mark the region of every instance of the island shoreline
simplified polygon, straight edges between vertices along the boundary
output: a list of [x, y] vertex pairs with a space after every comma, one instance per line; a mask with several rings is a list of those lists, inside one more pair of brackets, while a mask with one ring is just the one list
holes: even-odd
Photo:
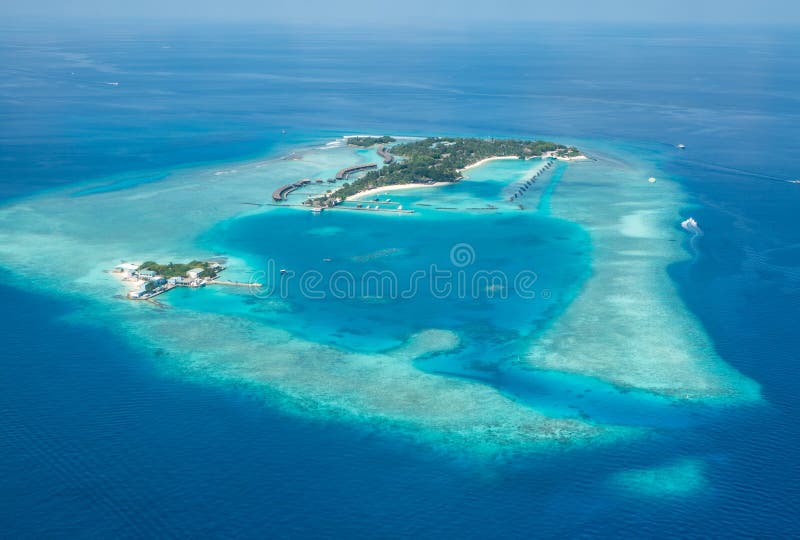
[[458, 182], [436, 182], [432, 183], [411, 183], [390, 185], [379, 187], [369, 189], [347, 197], [344, 201], [359, 201], [361, 197], [376, 195], [386, 192], [420, 188], [428, 188], [439, 187], [456, 184]]
[[517, 160], [521, 159], [517, 156], [492, 156], [480, 160], [472, 164], [468, 165], [463, 168], [458, 170], [459, 173], [462, 173], [468, 170], [479, 167], [484, 164], [492, 161], [499, 160], [515, 159]]

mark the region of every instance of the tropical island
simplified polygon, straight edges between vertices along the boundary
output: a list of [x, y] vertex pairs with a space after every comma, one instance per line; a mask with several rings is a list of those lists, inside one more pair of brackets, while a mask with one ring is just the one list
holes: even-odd
[[378, 144], [387, 144], [396, 142], [396, 139], [387, 135], [379, 137], [367, 136], [360, 136], [346, 137], [347, 144], [350, 145], [362, 147], [369, 147]]
[[197, 277], [206, 278], [204, 277], [212, 278], [216, 277], [223, 267], [218, 262], [194, 260], [188, 263], [176, 263], [160, 264], [154, 261], [147, 261], [141, 264], [138, 271], [151, 271], [166, 278], [181, 277], [192, 271]]
[[201, 287], [216, 280], [224, 267], [221, 262], [213, 260], [205, 261], [193, 260], [187, 263], [173, 263], [161, 264], [154, 261], [147, 261], [143, 263], [123, 263], [115, 266], [114, 273], [120, 276], [122, 280], [133, 284], [134, 288], [128, 292], [127, 297], [133, 300], [146, 300], [168, 291], [176, 287]]
[[381, 145], [380, 149], [385, 153], [389, 152], [402, 159], [389, 161], [381, 168], [370, 172], [320, 197], [309, 199], [306, 204], [320, 208], [335, 206], [338, 202], [368, 190], [393, 185], [453, 183], [463, 178], [462, 171], [486, 160], [496, 158], [515, 158], [522, 159], [539, 158], [574, 159], [583, 157], [577, 148], [548, 141], [532, 141], [512, 139], [495, 139], [432, 137], [395, 145], [388, 149], [383, 145], [394, 140], [389, 136], [347, 138], [348, 143], [362, 146]]

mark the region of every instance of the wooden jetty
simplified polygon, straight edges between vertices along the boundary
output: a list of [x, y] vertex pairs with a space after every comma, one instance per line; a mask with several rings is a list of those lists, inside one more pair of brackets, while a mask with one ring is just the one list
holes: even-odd
[[279, 202], [287, 200], [288, 194], [295, 190], [299, 188], [307, 185], [311, 183], [311, 179], [304, 179], [293, 183], [285, 185], [277, 189], [273, 192], [272, 197], [274, 201]]
[[383, 160], [384, 164], [389, 164], [393, 162], [395, 158], [386, 148], [385, 145], [380, 145], [376, 150], [378, 154]]
[[411, 214], [416, 212], [414, 210], [404, 209], [376, 208], [362, 207], [344, 206], [340, 205], [328, 208], [328, 210], [345, 210], [367, 212], [395, 213], [404, 214]]
[[369, 163], [367, 164], [357, 165], [345, 168], [338, 171], [335, 177], [336, 180], [343, 180], [348, 178], [350, 174], [352, 174], [368, 170], [377, 169], [377, 164], [373, 163]]
[[548, 160], [547, 164], [530, 178], [520, 185], [518, 186], [516, 190], [509, 199], [509, 202], [513, 202], [514, 200], [523, 196], [535, 183], [537, 178], [544, 172], [551, 168], [555, 160]]
[[360, 204], [373, 205], [371, 204], [380, 205], [394, 205], [396, 206], [402, 204], [396, 201], [385, 200], [381, 201], [382, 200], [366, 199], [356, 199], [352, 201]]
[[264, 286], [259, 283], [237, 282], [231, 281], [217, 280], [213, 280], [206, 283], [209, 285], [237, 286], [240, 287], [257, 287], [259, 288]]

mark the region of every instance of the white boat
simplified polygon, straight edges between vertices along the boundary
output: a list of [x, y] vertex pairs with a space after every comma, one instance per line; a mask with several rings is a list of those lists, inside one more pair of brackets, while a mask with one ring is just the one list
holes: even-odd
[[692, 216], [681, 222], [681, 227], [685, 230], [692, 233], [699, 235], [703, 233], [699, 226], [697, 222]]
[[687, 147], [683, 144], [679, 144], [678, 143], [677, 148], [682, 150], [686, 148]]

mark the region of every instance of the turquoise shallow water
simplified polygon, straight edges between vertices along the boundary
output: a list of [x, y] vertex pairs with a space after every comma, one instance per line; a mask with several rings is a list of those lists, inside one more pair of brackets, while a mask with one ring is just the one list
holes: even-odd
[[[433, 328], [457, 332], [461, 342], [457, 351], [417, 360], [416, 367], [431, 373], [470, 380], [493, 386], [510, 397], [560, 418], [579, 418], [594, 422], [635, 426], [677, 426], [690, 424], [697, 410], [675, 408], [672, 400], [637, 391], [624, 391], [594, 378], [524, 368], [519, 360], [529, 346], [562, 313], [592, 273], [591, 242], [588, 232], [576, 224], [550, 217], [550, 200], [568, 165], [561, 163], [545, 173], [524, 197], [506, 205], [506, 197], [515, 185], [528, 179], [540, 165], [509, 160], [495, 162], [469, 173], [469, 179], [453, 186], [385, 193], [362, 198], [367, 204], [378, 198], [416, 213], [396, 215], [374, 212], [327, 211], [321, 215], [286, 209], [225, 223], [203, 236], [211, 251], [243, 257], [256, 270], [252, 280], [267, 284], [264, 290], [235, 294], [215, 288], [204, 291], [180, 290], [163, 300], [178, 308], [242, 315], [263, 324], [283, 328], [304, 339], [362, 353], [377, 353], [401, 345], [411, 334]], [[538, 211], [524, 210], [525, 205], [536, 207]]]
[[[429, 328], [462, 329], [472, 327], [480, 330], [483, 338], [494, 335], [493, 344], [506, 344], [528, 335], [573, 295], [589, 272], [591, 246], [587, 233], [569, 222], [511, 210], [466, 212], [433, 210], [437, 195], [423, 191], [415, 196], [395, 191], [381, 196], [416, 212], [411, 215], [389, 215], [372, 212], [328, 211], [321, 215], [287, 210], [235, 221], [208, 234], [208, 240], [216, 251], [237, 253], [265, 272], [265, 280], [278, 289], [264, 299], [285, 298], [291, 312], [274, 314], [271, 322], [307, 336], [366, 351], [395, 346], [411, 333]], [[500, 204], [503, 183], [487, 185], [477, 181], [441, 188], [448, 199], [464, 200], [490, 195], [482, 202]], [[303, 278], [317, 272], [321, 283], [304, 292]], [[258, 310], [258, 303], [253, 296], [242, 300]], [[294, 274], [281, 276], [281, 270]]]

